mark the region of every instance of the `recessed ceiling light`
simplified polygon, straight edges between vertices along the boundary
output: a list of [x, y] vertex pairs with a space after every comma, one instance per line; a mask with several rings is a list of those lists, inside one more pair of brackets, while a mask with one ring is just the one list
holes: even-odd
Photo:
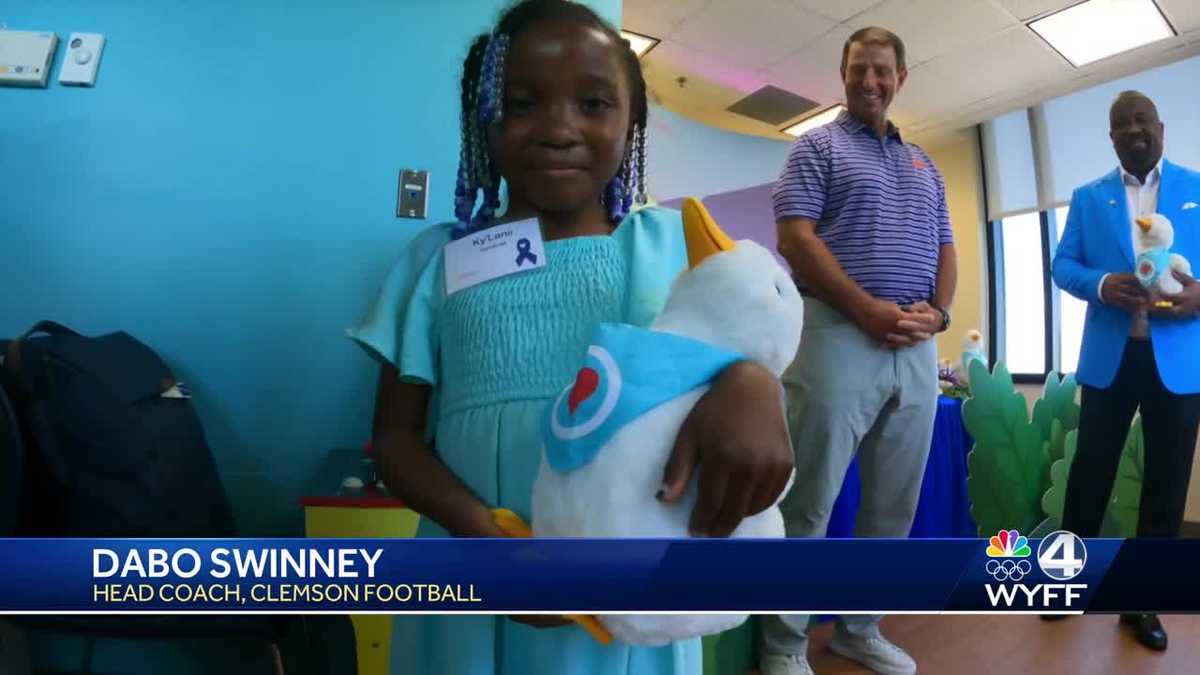
[[1153, 0], [1089, 0], [1028, 23], [1029, 27], [1077, 68], [1104, 58], [1173, 36], [1175, 32]]
[[631, 48], [639, 59], [660, 43], [660, 39], [624, 30], [620, 31], [621, 37], [630, 42]]
[[834, 120], [842, 112], [846, 109], [845, 106], [839, 103], [823, 108], [794, 124], [783, 129], [782, 132], [795, 137], [799, 137], [808, 131], [817, 127], [822, 126]]

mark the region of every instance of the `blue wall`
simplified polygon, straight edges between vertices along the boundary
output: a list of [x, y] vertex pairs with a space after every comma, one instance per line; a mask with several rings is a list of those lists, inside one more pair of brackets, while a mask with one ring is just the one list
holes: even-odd
[[[126, 329], [158, 350], [191, 388], [244, 534], [291, 535], [302, 531], [296, 499], [319, 483], [328, 489], [340, 477], [324, 464], [332, 449], [359, 447], [367, 437], [376, 369], [342, 334], [366, 311], [387, 269], [410, 237], [429, 223], [449, 219], [458, 148], [458, 75], [468, 38], [491, 24], [504, 0], [355, 0], [337, 4], [321, 0], [203, 0], [33, 0], [0, 8], [0, 22], [13, 30], [105, 33], [108, 38], [95, 89], [62, 88], [55, 82], [65, 49], [61, 43], [48, 89], [0, 88], [0, 289], [0, 337], [16, 334], [41, 318], [54, 318], [89, 334]], [[656, 107], [649, 136], [652, 196], [710, 195], [774, 180], [789, 144], [717, 131]], [[101, 642], [95, 650], [95, 672], [182, 673], [265, 671], [265, 656], [255, 644]], [[397, 172], [407, 166], [431, 170], [431, 218], [420, 222], [394, 218]], [[77, 669], [83, 648], [78, 640], [34, 640], [35, 666]], [[621, 0], [589, 0], [609, 21], [620, 21]]]
[[[316, 483], [331, 449], [360, 447], [368, 435], [376, 366], [342, 336], [363, 314], [392, 260], [415, 231], [450, 216], [458, 147], [458, 76], [468, 38], [490, 26], [503, 0], [353, 0], [255, 0], [35, 0], [0, 6], [0, 22], [15, 30], [54, 31], [64, 41], [72, 31], [105, 33], [108, 38], [95, 89], [64, 88], [55, 83], [65, 48], [60, 44], [48, 89], [0, 88], [0, 319], [0, 336], [15, 335], [40, 318], [54, 318], [89, 334], [125, 329], [156, 348], [190, 387], [244, 533], [255, 535], [299, 534], [302, 521], [296, 498]], [[259, 646], [226, 640], [218, 644], [103, 641], [95, 648], [95, 672], [148, 673], [269, 672], [269, 659]], [[397, 176], [403, 166], [431, 170], [431, 218], [425, 222], [394, 218]], [[79, 639], [33, 639], [34, 662], [38, 667], [79, 668], [83, 648]], [[611, 20], [619, 20], [620, 0], [591, 0]]]
[[692, 120], [652, 104], [647, 139], [649, 195], [664, 202], [687, 196], [708, 196], [742, 189], [775, 181], [784, 165], [791, 146], [789, 141], [728, 132]]
[[[450, 216], [458, 147], [458, 72], [470, 36], [489, 27], [503, 3], [499, 0], [432, 2], [384, 0], [331, 3], [326, 1], [36, 0], [5, 4], [0, 20], [12, 30], [55, 31], [60, 37], [59, 64], [72, 31], [105, 33], [108, 39], [94, 90], [58, 86], [57, 65], [48, 89], [0, 88], [0, 289], [0, 337], [18, 333], [40, 318], [53, 318], [90, 334], [125, 329], [157, 349], [191, 388], [243, 531], [252, 534], [299, 534], [302, 520], [295, 499], [318, 481], [336, 485], [336, 476], [320, 475], [330, 449], [360, 447], [368, 435], [376, 367], [341, 335], [363, 314], [390, 263], [414, 231]], [[430, 221], [394, 218], [398, 171], [405, 166], [431, 170]], [[620, 0], [598, 0], [609, 19], [619, 18]]]

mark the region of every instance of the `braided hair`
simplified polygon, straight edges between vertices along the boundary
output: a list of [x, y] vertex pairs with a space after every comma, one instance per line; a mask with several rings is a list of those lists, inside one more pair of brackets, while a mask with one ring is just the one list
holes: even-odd
[[506, 9], [492, 33], [478, 35], [471, 45], [464, 61], [461, 82], [461, 153], [455, 191], [455, 238], [494, 224], [496, 211], [499, 207], [501, 178], [491, 158], [488, 145], [488, 127], [502, 123], [504, 112], [504, 72], [509, 48], [518, 35], [528, 26], [541, 20], [568, 20], [601, 30], [623, 47], [621, 57], [631, 92], [631, 142], [628, 146], [619, 171], [604, 187], [601, 199], [613, 224], [620, 222], [630, 211], [635, 201], [639, 204], [646, 203], [646, 128], [648, 113], [646, 84], [636, 55], [619, 33], [587, 6], [568, 0], [524, 0]]

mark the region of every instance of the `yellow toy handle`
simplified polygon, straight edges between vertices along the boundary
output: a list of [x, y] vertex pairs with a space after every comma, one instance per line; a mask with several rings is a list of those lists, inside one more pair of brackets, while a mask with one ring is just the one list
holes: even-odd
[[528, 538], [532, 537], [532, 529], [514, 512], [508, 509], [500, 508], [490, 510], [494, 521], [509, 537], [518, 538]]
[[[532, 537], [532, 530], [519, 516], [510, 510], [501, 508], [491, 510], [494, 522], [510, 537], [519, 538], [527, 538]], [[595, 640], [603, 645], [609, 645], [614, 637], [591, 615], [565, 615], [565, 618], [578, 624], [590, 634]]]

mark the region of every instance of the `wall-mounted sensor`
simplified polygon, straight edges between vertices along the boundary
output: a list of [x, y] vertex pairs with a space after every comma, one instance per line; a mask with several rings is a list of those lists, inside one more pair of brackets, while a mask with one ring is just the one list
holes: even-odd
[[0, 85], [13, 86], [46, 87], [55, 50], [58, 43], [57, 35], [48, 32], [15, 31], [1, 30], [0, 35]]
[[428, 199], [429, 177], [428, 171], [422, 170], [406, 170], [400, 171], [396, 216], [404, 218], [422, 219], [426, 218]]
[[60, 72], [59, 81], [61, 85], [90, 87], [94, 86], [101, 54], [105, 43], [105, 37], [99, 34], [79, 33], [72, 33], [67, 43], [67, 51]]

